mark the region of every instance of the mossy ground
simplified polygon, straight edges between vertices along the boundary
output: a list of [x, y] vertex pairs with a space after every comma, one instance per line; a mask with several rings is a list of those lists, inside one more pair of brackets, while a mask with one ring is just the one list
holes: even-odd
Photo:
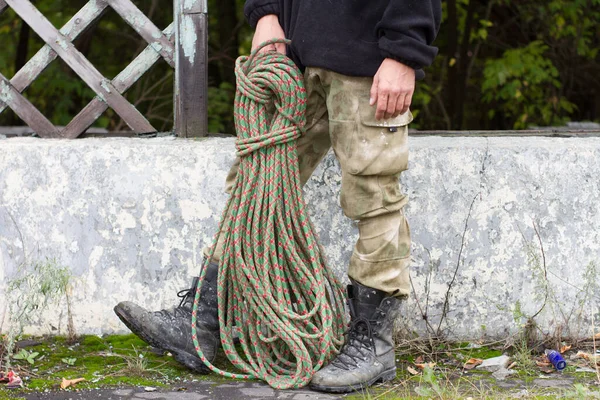
[[[24, 379], [25, 389], [9, 391], [0, 385], [0, 398], [18, 398], [28, 393], [50, 390], [59, 390], [62, 379], [86, 378], [75, 386], [77, 390], [120, 387], [173, 387], [197, 380], [208, 380], [218, 384], [229, 380], [213, 374], [203, 375], [193, 373], [182, 367], [169, 354], [157, 354], [145, 343], [133, 335], [113, 335], [104, 337], [92, 336], [83, 336], [72, 342], [62, 337], [32, 338], [40, 344], [24, 347], [28, 353], [39, 352], [31, 364], [25, 360], [14, 360], [13, 367]], [[489, 372], [463, 369], [464, 363], [471, 358], [485, 359], [502, 355], [502, 349], [490, 346], [474, 347], [466, 343], [441, 343], [422, 346], [398, 346], [397, 357], [398, 370], [396, 379], [388, 384], [376, 387], [362, 393], [355, 393], [345, 398], [352, 399], [464, 399], [470, 397], [474, 399], [495, 399], [522, 398], [542, 399], [569, 398], [577, 399], [600, 398], [600, 387], [594, 384], [597, 379], [596, 374], [589, 372], [576, 372], [576, 367], [571, 364], [563, 374], [556, 373], [547, 375], [551, 379], [568, 379], [573, 383], [567, 388], [547, 388], [536, 386], [535, 380], [544, 374], [538, 370], [514, 368], [516, 373], [508, 378], [509, 385], [500, 385]], [[215, 362], [219, 368], [233, 370], [221, 352]], [[423, 372], [417, 367], [418, 363], [435, 363], [433, 370]], [[409, 367], [418, 372], [415, 376], [409, 372]]]
[[[134, 335], [114, 335], [103, 337], [90, 335], [80, 337], [70, 344], [64, 337], [54, 337], [34, 338], [41, 344], [25, 347], [28, 353], [39, 352], [32, 365], [25, 360], [13, 360], [13, 369], [23, 378], [25, 385], [23, 392], [34, 392], [59, 389], [63, 378], [69, 379], [84, 378], [86, 380], [76, 384], [76, 389], [85, 389], [127, 386], [147, 386], [158, 387], [175, 385], [179, 382], [207, 379], [207, 375], [196, 374], [183, 367], [167, 354], [156, 354], [149, 346]], [[219, 354], [215, 365], [226, 369], [230, 368], [223, 354]], [[4, 387], [0, 386], [0, 399], [9, 393]], [[210, 375], [210, 381], [224, 379], [214, 375]], [[17, 394], [21, 390], [12, 390], [10, 394]]]

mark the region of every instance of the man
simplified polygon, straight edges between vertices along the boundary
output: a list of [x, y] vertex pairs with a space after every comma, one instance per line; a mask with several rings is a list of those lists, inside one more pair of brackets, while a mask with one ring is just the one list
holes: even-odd
[[[348, 273], [351, 283], [348, 288], [351, 321], [346, 343], [333, 361], [315, 374], [311, 382], [312, 389], [330, 392], [348, 392], [395, 378], [393, 325], [401, 299], [409, 294], [410, 231], [402, 210], [408, 199], [400, 192], [399, 177], [408, 164], [407, 125], [412, 119], [409, 109], [415, 86], [415, 79], [424, 76], [421, 68], [431, 64], [438, 50], [431, 45], [437, 33], [441, 18], [441, 0], [247, 0], [244, 11], [249, 23], [256, 28], [252, 44], [253, 48], [272, 38], [291, 38], [291, 45], [275, 44], [265, 49], [288, 54], [304, 72], [308, 103], [306, 132], [298, 141], [300, 177], [303, 185], [332, 146], [342, 171], [341, 205], [346, 217], [358, 221], [359, 237], [351, 257]], [[182, 302], [175, 309], [150, 312], [128, 301], [115, 306], [115, 312], [132, 331], [150, 344], [171, 352], [178, 361], [195, 370], [206, 371], [191, 343], [190, 322], [195, 280], [190, 290], [179, 293]], [[214, 258], [209, 265], [202, 289], [198, 318], [198, 336], [204, 353], [209, 360], [213, 359], [219, 344], [219, 328], [217, 319], [216, 280], [221, 247], [218, 242]], [[234, 181], [238, 165], [236, 161], [227, 179], [228, 191]]]

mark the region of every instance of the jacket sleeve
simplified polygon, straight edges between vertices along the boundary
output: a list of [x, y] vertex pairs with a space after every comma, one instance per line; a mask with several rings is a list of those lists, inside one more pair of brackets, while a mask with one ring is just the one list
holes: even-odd
[[257, 23], [259, 19], [266, 15], [272, 14], [279, 15], [280, 11], [279, 0], [246, 0], [244, 8], [244, 13], [247, 20], [253, 29], [256, 28]]
[[431, 45], [437, 35], [441, 20], [441, 0], [390, 0], [382, 19], [377, 26], [377, 30], [379, 37], [379, 46], [383, 57], [397, 60], [408, 66], [418, 70], [431, 64], [438, 52], [437, 48]]

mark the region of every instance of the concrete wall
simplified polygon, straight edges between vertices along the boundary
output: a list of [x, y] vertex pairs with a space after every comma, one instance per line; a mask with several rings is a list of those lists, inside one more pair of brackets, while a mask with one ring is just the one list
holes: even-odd
[[[411, 200], [406, 210], [413, 233], [413, 282], [416, 292], [405, 308], [404, 328], [424, 335], [439, 328], [451, 338], [474, 339], [505, 336], [518, 330], [525, 317], [533, 315], [546, 303], [542, 312], [534, 318], [546, 333], [561, 330], [566, 335], [588, 336], [592, 309], [598, 316], [600, 251], [600, 138], [478, 137], [412, 137], [410, 168], [401, 181]], [[74, 325], [78, 333], [109, 333], [127, 330], [112, 313], [112, 306], [125, 298], [154, 309], [173, 305], [176, 290], [183, 289], [200, 264], [202, 248], [212, 240], [226, 197], [221, 188], [234, 152], [234, 139], [189, 140], [162, 138], [157, 139], [86, 139], [70, 141], [29, 139], [0, 139], [0, 319], [5, 319], [2, 329], [7, 330], [5, 290], [22, 264], [52, 258], [72, 271]], [[341, 176], [334, 157], [330, 153], [306, 187], [306, 199], [332, 268], [342, 277], [357, 233], [356, 226], [344, 217], [337, 202]], [[27, 327], [30, 333], [64, 333], [66, 329], [66, 301], [61, 300]]]

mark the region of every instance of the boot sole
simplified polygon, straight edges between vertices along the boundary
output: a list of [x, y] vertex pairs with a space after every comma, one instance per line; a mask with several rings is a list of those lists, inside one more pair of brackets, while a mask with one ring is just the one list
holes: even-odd
[[192, 370], [202, 374], [209, 374], [211, 371], [202, 361], [199, 357], [188, 352], [172, 346], [168, 343], [157, 340], [152, 337], [145, 334], [142, 328], [137, 326], [134, 322], [130, 321], [124, 313], [115, 306], [114, 312], [123, 323], [137, 336], [151, 346], [170, 352], [173, 356], [175, 360]]
[[344, 386], [328, 386], [312, 384], [312, 383], [308, 386], [313, 390], [322, 392], [333, 393], [348, 393], [356, 391], [360, 391], [365, 389], [377, 383], [384, 383], [392, 380], [396, 378], [396, 366], [383, 372], [374, 378], [368, 381], [359, 384]]

